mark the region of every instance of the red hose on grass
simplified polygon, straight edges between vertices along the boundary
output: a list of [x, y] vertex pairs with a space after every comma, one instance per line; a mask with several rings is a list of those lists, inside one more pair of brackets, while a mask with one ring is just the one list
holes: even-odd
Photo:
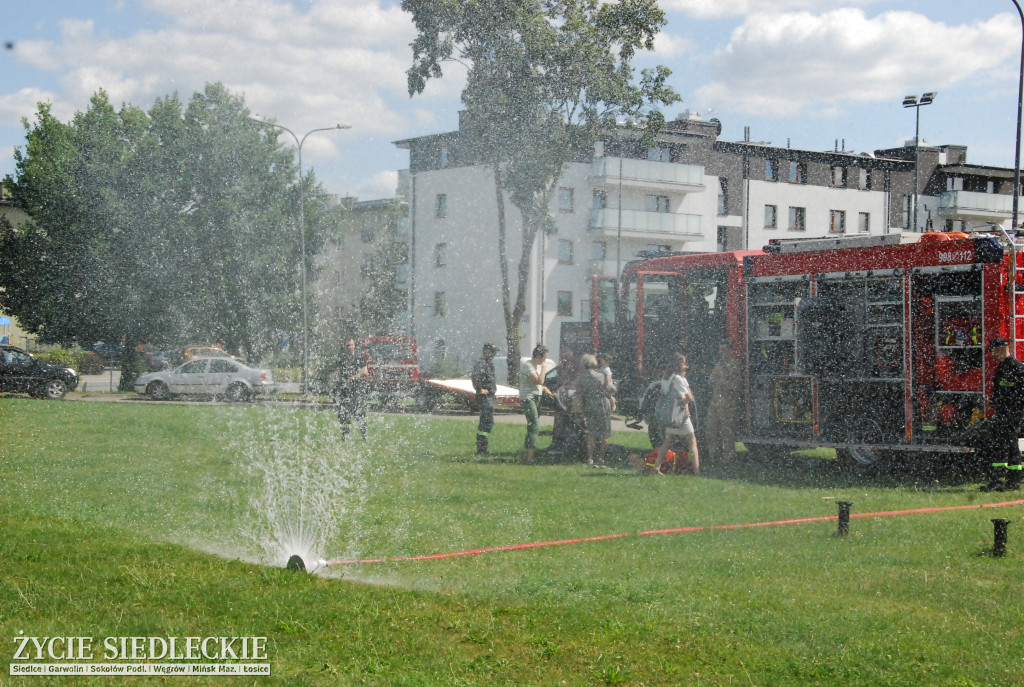
[[[751, 523], [686, 527], [640, 531], [635, 533], [623, 533], [550, 541], [515, 544], [425, 555], [356, 559], [338, 559], [326, 561], [327, 565], [346, 565], [388, 562], [431, 560], [452, 558], [486, 553], [532, 549], [583, 543], [629, 537], [687, 533], [691, 532], [799, 524], [837, 520], [838, 516], [822, 516]], [[1024, 505], [1024, 499], [997, 503], [924, 508], [866, 513], [858, 513], [850, 514], [849, 518], [889, 517], [957, 510], [992, 508], [1019, 505]]]

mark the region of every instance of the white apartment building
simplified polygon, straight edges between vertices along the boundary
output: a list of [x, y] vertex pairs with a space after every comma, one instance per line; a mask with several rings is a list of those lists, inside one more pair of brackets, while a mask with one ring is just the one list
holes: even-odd
[[[777, 238], [806, 238], [905, 231], [912, 227], [915, 159], [913, 146], [865, 154], [795, 150], [763, 143], [719, 141], [720, 123], [685, 115], [667, 124], [654, 148], [643, 148], [625, 130], [596, 143], [592, 154], [567, 165], [549, 207], [558, 233], [536, 237], [527, 274], [527, 308], [518, 332], [524, 355], [540, 340], [557, 353], [562, 323], [589, 320], [592, 276], [618, 274], [624, 264], [652, 251], [702, 252], [758, 248]], [[498, 254], [498, 214], [492, 170], [464, 157], [458, 131], [395, 142], [411, 153], [408, 174], [409, 303], [408, 333], [418, 339], [423, 361], [444, 362], [447, 368], [468, 370], [488, 340], [506, 349]], [[991, 222], [1009, 224], [1013, 170], [967, 165], [963, 146], [921, 147], [919, 151], [918, 230], [968, 230]], [[506, 198], [508, 270], [514, 299], [521, 251], [521, 225], [516, 207]]]

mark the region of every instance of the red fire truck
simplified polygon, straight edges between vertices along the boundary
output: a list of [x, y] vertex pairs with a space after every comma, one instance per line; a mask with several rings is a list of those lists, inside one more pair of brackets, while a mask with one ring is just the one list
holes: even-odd
[[739, 363], [741, 394], [734, 424], [737, 436], [751, 451], [833, 446], [842, 457], [864, 465], [895, 453], [964, 454], [963, 430], [991, 412], [987, 402], [996, 363], [984, 348], [993, 337], [1009, 338], [1018, 359], [1022, 354], [1024, 302], [1019, 253], [1009, 236], [932, 233], [826, 239], [773, 241], [762, 251], [665, 255], [627, 264], [618, 290], [612, 277], [595, 277], [591, 321], [593, 347], [612, 351], [621, 378], [619, 400], [623, 410], [646, 422], [653, 442], [661, 436], [653, 420], [653, 408], [666, 364], [675, 352], [686, 352], [690, 366], [688, 377], [697, 399], [696, 419], [699, 433], [713, 392], [708, 384], [724, 341]]
[[416, 339], [402, 336], [373, 336], [356, 339], [357, 350], [362, 351], [368, 369], [370, 390], [376, 399], [386, 405], [395, 405], [400, 399], [415, 397], [420, 382]]

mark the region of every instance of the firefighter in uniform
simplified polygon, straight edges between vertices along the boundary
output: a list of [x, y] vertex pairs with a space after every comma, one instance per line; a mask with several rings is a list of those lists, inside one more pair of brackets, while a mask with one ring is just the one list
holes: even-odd
[[498, 351], [497, 347], [492, 343], [483, 344], [482, 356], [475, 365], [471, 377], [472, 382], [476, 396], [476, 401], [479, 412], [476, 455], [488, 455], [489, 435], [494, 425], [494, 407], [496, 390], [496, 378], [493, 360]]
[[357, 352], [354, 339], [349, 338], [346, 345], [346, 352], [342, 354], [337, 363], [332, 393], [342, 431], [342, 439], [348, 442], [353, 419], [357, 425], [364, 440], [368, 438], [366, 422], [366, 407], [365, 388], [369, 373], [365, 362]]
[[1011, 356], [1009, 342], [1002, 337], [991, 340], [988, 349], [999, 363], [993, 378], [992, 402], [994, 407], [991, 464], [987, 465], [990, 482], [980, 489], [986, 491], [1007, 491], [1021, 489], [1022, 461], [1018, 441], [1024, 414], [1024, 364]]

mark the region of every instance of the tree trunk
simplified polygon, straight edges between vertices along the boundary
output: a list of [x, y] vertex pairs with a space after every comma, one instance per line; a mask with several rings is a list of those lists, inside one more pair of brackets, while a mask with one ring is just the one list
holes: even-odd
[[520, 349], [518, 323], [521, 318], [521, 312], [517, 320], [512, 307], [507, 255], [506, 216], [504, 198], [504, 191], [502, 187], [500, 163], [495, 162], [493, 166], [498, 220], [498, 247], [503, 309], [506, 332], [507, 364], [507, 380], [510, 386], [519, 386], [519, 369]]
[[118, 390], [124, 392], [130, 392], [134, 390], [134, 381], [139, 374], [139, 370], [143, 369], [144, 361], [142, 354], [138, 349], [138, 341], [125, 341], [124, 349], [121, 361], [121, 370], [120, 379], [118, 385]]

